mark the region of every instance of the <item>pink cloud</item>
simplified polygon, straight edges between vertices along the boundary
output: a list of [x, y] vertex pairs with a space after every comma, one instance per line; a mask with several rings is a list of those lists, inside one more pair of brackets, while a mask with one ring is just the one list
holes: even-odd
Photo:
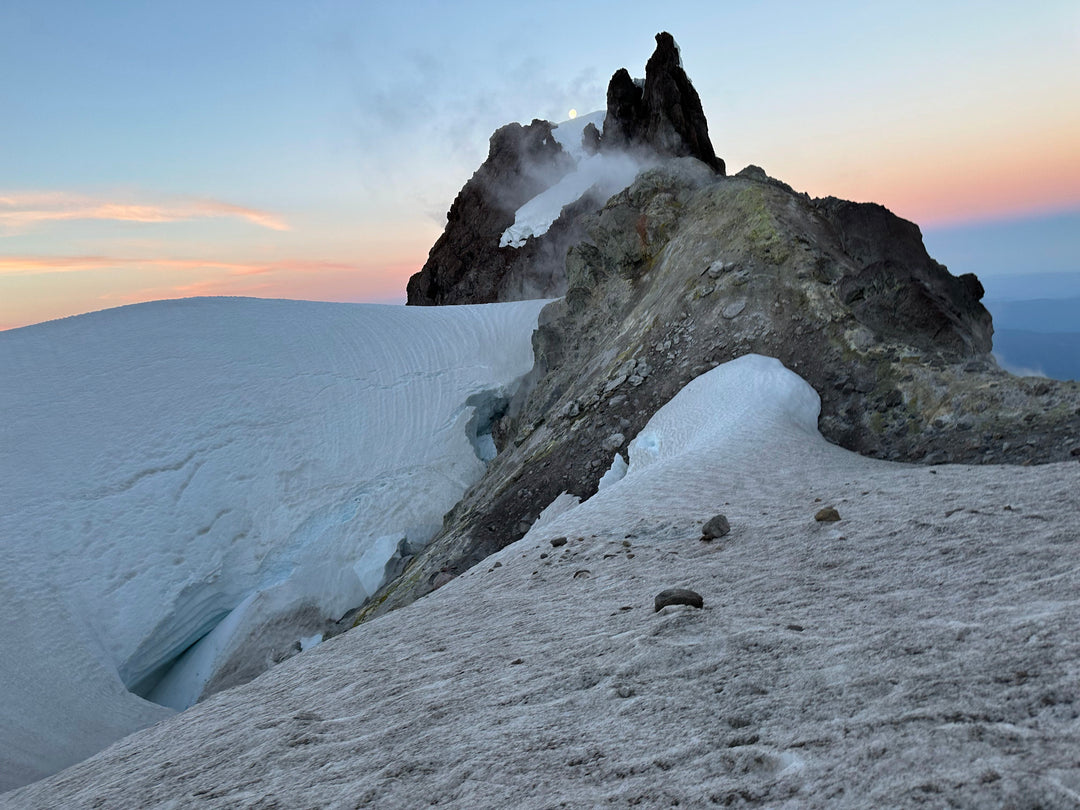
[[289, 225], [277, 214], [210, 199], [197, 200], [179, 199], [153, 203], [95, 198], [64, 192], [0, 193], [0, 230], [17, 231], [43, 223], [79, 220], [104, 220], [145, 223], [167, 223], [198, 219], [237, 218], [265, 228], [280, 231], [290, 230]]
[[24, 256], [6, 257], [0, 256], [0, 276], [27, 275], [80, 272], [103, 269], [125, 267], [143, 267], [149, 269], [223, 270], [233, 276], [256, 275], [278, 271], [300, 272], [345, 271], [358, 271], [362, 269], [361, 265], [346, 262], [303, 259], [266, 262], [236, 262], [198, 259], [142, 258], [103, 256]]

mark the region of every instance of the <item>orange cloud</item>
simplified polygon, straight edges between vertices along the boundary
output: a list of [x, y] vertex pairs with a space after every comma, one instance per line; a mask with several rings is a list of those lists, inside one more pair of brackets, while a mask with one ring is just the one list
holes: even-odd
[[280, 231], [290, 230], [289, 225], [280, 217], [271, 213], [215, 200], [175, 200], [158, 203], [146, 203], [98, 199], [63, 192], [0, 193], [0, 227], [10, 231], [18, 231], [41, 223], [76, 220], [104, 220], [147, 223], [164, 223], [213, 218], [239, 218], [264, 228]]
[[206, 270], [225, 270], [231, 275], [255, 275], [274, 271], [307, 272], [319, 272], [329, 270], [357, 271], [362, 266], [345, 262], [300, 259], [258, 263], [192, 259], [142, 258], [95, 256], [36, 256], [0, 257], [0, 276], [27, 275], [79, 272], [111, 268], [136, 266], [148, 268]]

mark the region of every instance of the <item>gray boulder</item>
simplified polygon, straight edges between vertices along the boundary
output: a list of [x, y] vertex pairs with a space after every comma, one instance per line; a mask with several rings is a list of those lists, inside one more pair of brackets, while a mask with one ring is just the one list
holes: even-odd
[[730, 525], [728, 520], [724, 514], [717, 514], [705, 523], [702, 529], [702, 540], [710, 541], [714, 539], [723, 537], [730, 533]]
[[703, 606], [703, 599], [701, 595], [694, 591], [682, 588], [665, 589], [654, 598], [654, 611], [658, 612], [665, 607], [676, 605], [686, 605], [701, 609]]

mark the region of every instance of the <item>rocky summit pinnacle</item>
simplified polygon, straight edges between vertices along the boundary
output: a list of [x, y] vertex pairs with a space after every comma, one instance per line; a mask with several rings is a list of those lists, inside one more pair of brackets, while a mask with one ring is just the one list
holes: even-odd
[[682, 65], [678, 47], [670, 33], [662, 32], [656, 35], [657, 48], [647, 62], [645, 82], [639, 87], [624, 68], [617, 71], [609, 82], [602, 146], [621, 148], [643, 146], [661, 155], [677, 157], [690, 156], [697, 158], [721, 174], [725, 173], [725, 162], [716, 156], [709, 136], [707, 123], [699, 97]]
[[[527, 125], [509, 124], [493, 133], [487, 158], [461, 190], [448, 212], [446, 229], [430, 251], [426, 264], [407, 282], [408, 305], [442, 305], [504, 301], [560, 296], [566, 293], [565, 262], [568, 248], [583, 238], [582, 218], [601, 209], [609, 196], [593, 186], [563, 211], [544, 234], [530, 238], [521, 248], [500, 245], [502, 233], [515, 222], [515, 212], [528, 201], [556, 184], [575, 169], [575, 162], [553, 134], [554, 124], [538, 119]], [[583, 152], [626, 153], [643, 165], [671, 157], [694, 157], [722, 176], [725, 172], [724, 162], [714, 152], [700, 99], [682, 66], [678, 46], [669, 32], [656, 34], [657, 48], [647, 62], [645, 80], [634, 80], [626, 69], [617, 70], [609, 83], [603, 134], [591, 123], [581, 132]]]

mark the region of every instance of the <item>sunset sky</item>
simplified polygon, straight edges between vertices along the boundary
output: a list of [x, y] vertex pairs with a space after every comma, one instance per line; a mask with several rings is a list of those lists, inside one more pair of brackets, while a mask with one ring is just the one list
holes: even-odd
[[[1034, 234], [1041, 220], [1058, 229], [1057, 266], [1043, 266], [1041, 237], [1005, 246], [1026, 259], [1014, 272], [1080, 271], [1080, 2], [913, 2], [886, 6], [861, 2], [660, 3], [316, 2], [65, 2], [6, 0], [0, 11], [0, 329], [151, 299], [197, 295], [244, 295], [348, 301], [403, 302], [406, 278], [421, 266], [455, 193], [485, 157], [488, 135], [502, 123], [601, 109], [609, 75], [622, 65], [640, 77], [659, 29], [673, 32], [705, 108], [714, 145], [732, 173], [753, 162], [802, 191], [884, 204], [932, 234]], [[934, 253], [956, 272], [982, 270]]]

